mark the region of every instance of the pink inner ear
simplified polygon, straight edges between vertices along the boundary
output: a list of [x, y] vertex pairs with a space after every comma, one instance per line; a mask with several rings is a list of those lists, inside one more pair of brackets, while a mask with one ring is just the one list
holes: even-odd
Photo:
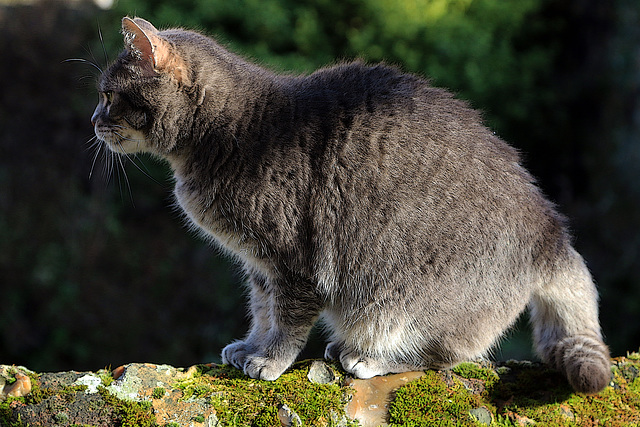
[[127, 49], [139, 58], [145, 65], [146, 71], [150, 73], [163, 72], [168, 73], [180, 83], [189, 84], [187, 72], [187, 66], [183, 58], [173, 50], [170, 44], [161, 37], [157, 35], [157, 31], [153, 25], [139, 18], [133, 20], [126, 17], [121, 21]]
[[152, 68], [156, 68], [156, 62], [154, 54], [154, 47], [149, 37], [132, 19], [124, 17], [122, 21], [122, 26], [125, 39], [125, 43], [128, 49], [139, 55], [140, 59], [150, 64]]

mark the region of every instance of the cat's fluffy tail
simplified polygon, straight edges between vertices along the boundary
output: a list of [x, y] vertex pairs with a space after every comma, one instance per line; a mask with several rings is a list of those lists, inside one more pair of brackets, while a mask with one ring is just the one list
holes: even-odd
[[563, 372], [571, 385], [576, 391], [592, 395], [602, 390], [610, 382], [611, 372], [609, 350], [603, 341], [598, 320], [597, 293], [592, 278], [578, 253], [571, 249], [564, 268], [560, 268], [551, 281], [547, 283], [534, 295], [530, 305], [531, 319], [534, 335], [534, 346], [539, 356], [546, 362]]

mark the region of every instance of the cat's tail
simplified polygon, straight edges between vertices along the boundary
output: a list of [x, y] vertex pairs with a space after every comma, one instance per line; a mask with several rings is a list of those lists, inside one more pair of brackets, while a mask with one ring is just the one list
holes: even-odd
[[611, 365], [609, 351], [602, 338], [598, 317], [598, 295], [591, 276], [580, 255], [571, 248], [564, 267], [559, 269], [552, 279], [535, 293], [530, 304], [531, 321], [533, 328], [535, 350], [542, 360], [564, 373], [570, 384], [576, 391], [588, 394], [597, 393], [607, 386], [611, 378]]

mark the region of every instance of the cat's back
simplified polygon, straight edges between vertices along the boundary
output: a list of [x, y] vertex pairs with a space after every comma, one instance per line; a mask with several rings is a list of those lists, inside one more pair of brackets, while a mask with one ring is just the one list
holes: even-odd
[[369, 66], [361, 62], [351, 62], [321, 69], [308, 76], [294, 79], [291, 86], [298, 109], [307, 122], [321, 121], [325, 127], [334, 129], [339, 134], [349, 133], [350, 139], [339, 138], [345, 143], [365, 144], [371, 142], [372, 136], [382, 138], [387, 149], [400, 145], [402, 149], [417, 155], [433, 149], [445, 149], [452, 154], [468, 155], [473, 153], [487, 161], [504, 161], [510, 163], [519, 163], [518, 152], [503, 141], [485, 126], [480, 113], [448, 91], [431, 85], [428, 80], [383, 63]]
[[369, 66], [359, 61], [347, 63], [343, 63], [321, 69], [307, 76], [292, 79], [293, 83], [291, 87], [295, 93], [297, 101], [311, 108], [323, 106], [325, 114], [327, 105], [333, 107], [331, 112], [345, 114], [374, 113], [386, 107], [400, 108], [404, 104], [408, 107], [411, 99], [423, 89], [430, 88], [426, 81], [416, 76], [404, 73], [397, 68], [384, 64]]
[[[336, 211], [340, 229], [351, 230], [341, 237], [363, 254], [369, 252], [372, 235], [394, 253], [421, 252], [426, 240], [439, 253], [477, 253], [477, 257], [493, 257], [498, 249], [493, 246], [496, 236], [505, 241], [527, 242], [544, 247], [554, 247], [553, 241], [564, 242], [563, 221], [539, 190], [530, 174], [521, 166], [518, 153], [484, 125], [480, 114], [448, 91], [431, 86], [427, 80], [386, 65], [367, 66], [360, 63], [351, 63], [320, 70], [298, 82], [298, 109], [304, 112], [306, 131], [313, 135], [322, 148], [314, 162], [318, 179], [318, 221], [324, 221]], [[397, 241], [398, 234], [406, 237]]]
[[[534, 180], [519, 164], [520, 159], [516, 150], [503, 141], [484, 125], [481, 115], [464, 101], [456, 98], [451, 92], [431, 85], [427, 80], [412, 74], [405, 73], [395, 67], [383, 64], [368, 66], [360, 62], [353, 62], [322, 69], [308, 76], [294, 79], [291, 85], [295, 100], [298, 132], [322, 147], [326, 167], [331, 168], [335, 162], [350, 170], [360, 170], [359, 176], [364, 179], [378, 179], [380, 184], [388, 184], [396, 188], [400, 180], [407, 185], [421, 186], [443, 174], [453, 178], [488, 182], [510, 175], [525, 186]], [[370, 169], [370, 176], [363, 172]]]

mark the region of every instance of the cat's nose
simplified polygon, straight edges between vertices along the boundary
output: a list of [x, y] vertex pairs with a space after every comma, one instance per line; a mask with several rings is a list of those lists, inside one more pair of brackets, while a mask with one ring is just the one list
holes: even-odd
[[91, 117], [91, 122], [94, 127], [98, 119], [100, 106], [98, 105], [95, 110]]

